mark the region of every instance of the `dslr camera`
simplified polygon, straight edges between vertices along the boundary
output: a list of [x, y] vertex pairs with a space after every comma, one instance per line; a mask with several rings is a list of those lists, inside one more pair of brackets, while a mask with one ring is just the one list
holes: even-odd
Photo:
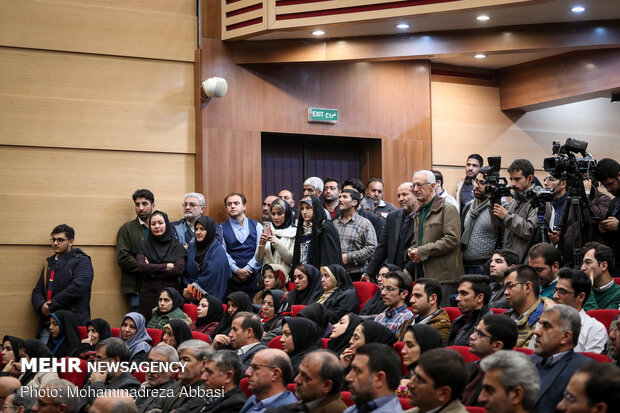
[[479, 172], [483, 174], [485, 181], [486, 187], [485, 191], [486, 193], [494, 204], [501, 204], [501, 198], [505, 196], [511, 196], [511, 188], [508, 184], [506, 178], [499, 175], [501, 168], [501, 156], [492, 156], [487, 158], [488, 166], [481, 167]]

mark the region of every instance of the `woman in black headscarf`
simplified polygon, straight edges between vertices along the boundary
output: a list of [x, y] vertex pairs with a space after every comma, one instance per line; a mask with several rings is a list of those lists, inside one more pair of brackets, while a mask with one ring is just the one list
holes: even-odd
[[169, 287], [178, 289], [178, 277], [182, 276], [184, 271], [186, 253], [185, 249], [173, 235], [173, 229], [165, 212], [155, 211], [149, 216], [149, 230], [148, 238], [140, 242], [137, 251], [137, 257], [138, 269], [143, 276], [142, 284], [139, 296], [139, 311], [148, 322], [152, 315], [152, 310], [157, 304], [159, 295], [162, 289]]
[[329, 314], [330, 322], [335, 323], [339, 321], [342, 316], [350, 312], [358, 313], [360, 304], [354, 285], [350, 277], [342, 265], [336, 264], [322, 267], [321, 268], [322, 277], [321, 281], [324, 293], [317, 301], [325, 306]]
[[87, 322], [86, 326], [87, 330], [87, 337], [81, 341], [81, 342], [76, 353], [77, 357], [81, 358], [88, 361], [94, 361], [96, 353], [95, 351], [95, 347], [98, 342], [110, 337], [112, 337], [111, 329], [109, 324], [106, 320], [99, 318]]
[[193, 339], [192, 332], [187, 324], [182, 320], [177, 319], [173, 319], [167, 324], [163, 328], [162, 339], [161, 341], [177, 349], [179, 345], [185, 341]]
[[295, 284], [295, 289], [289, 292], [287, 296], [287, 299], [291, 306], [294, 305], [308, 305], [314, 303], [320, 296], [322, 292], [320, 271], [315, 267], [309, 264], [300, 264], [294, 269], [293, 276], [293, 280]]
[[387, 272], [394, 271], [402, 271], [402, 269], [395, 265], [391, 264], [383, 264], [381, 267], [377, 276], [377, 283], [379, 288], [373, 296], [373, 297], [366, 302], [363, 307], [359, 315], [377, 315], [384, 311], [387, 307], [383, 302], [381, 293], [381, 289], [383, 285], [383, 277]]
[[188, 326], [191, 322], [189, 316], [182, 311], [182, 305], [184, 304], [184, 300], [180, 293], [175, 288], [164, 288], [160, 294], [158, 306], [152, 310], [153, 316], [147, 325], [147, 328], [152, 328], [161, 329], [172, 320], [177, 319], [184, 321]]
[[443, 346], [443, 339], [436, 329], [426, 324], [413, 324], [406, 328], [403, 341], [404, 345], [401, 351], [403, 363], [407, 366], [409, 373], [406, 377], [402, 379], [399, 388], [396, 390], [400, 397], [408, 397], [408, 392], [407, 385], [419, 359], [420, 355], [429, 350]]
[[292, 267], [294, 268], [299, 264], [309, 263], [318, 268], [319, 267], [332, 264], [342, 264], [342, 255], [340, 241], [337, 229], [330, 220], [327, 220], [326, 214], [323, 206], [318, 198], [313, 196], [300, 200], [300, 212], [295, 240]]
[[372, 320], [365, 320], [357, 326], [351, 338], [349, 345], [341, 354], [340, 359], [346, 369], [349, 367], [352, 359], [355, 355], [357, 349], [363, 345], [369, 343], [376, 343], [385, 344], [391, 347], [397, 340], [396, 335], [388, 328]]
[[283, 291], [277, 290], [267, 290], [264, 295], [263, 300], [263, 306], [260, 313], [264, 333], [261, 342], [266, 345], [275, 337], [282, 334], [282, 329], [284, 318], [292, 316], [291, 307], [286, 299], [286, 295]]
[[19, 347], [23, 344], [23, 340], [17, 337], [5, 335], [2, 341], [2, 371], [0, 372], [0, 376], [8, 376], [8, 375], [16, 377], [19, 375], [19, 370], [15, 367], [15, 363], [19, 361], [19, 355], [18, 351]]
[[255, 296], [253, 300], [253, 304], [262, 305], [263, 303], [263, 298], [267, 290], [280, 290], [286, 294], [287, 280], [287, 275], [288, 273], [282, 265], [274, 264], [264, 264], [261, 273], [261, 281], [264, 288], [259, 291]]
[[270, 206], [271, 224], [267, 224], [259, 239], [259, 243], [254, 256], [257, 261], [266, 264], [275, 264], [283, 266], [286, 274], [290, 273], [296, 234], [296, 228], [293, 226], [294, 216], [289, 203], [279, 198], [272, 202]]
[[184, 274], [182, 278], [182, 283], [185, 287], [183, 294], [188, 301], [199, 302], [203, 295], [208, 294], [222, 300], [225, 296], [228, 279], [232, 277], [226, 253], [220, 241], [215, 237], [218, 225], [213, 219], [207, 216], [200, 216], [194, 224], [195, 232], [195, 240], [189, 244], [187, 261]]
[[321, 329], [322, 333], [322, 337], [326, 338], [330, 336], [334, 326], [330, 322], [330, 315], [328, 311], [323, 304], [317, 303], [313, 303], [303, 308], [297, 315], [297, 317], [307, 318], [315, 322]]
[[[30, 339], [23, 342], [19, 350], [20, 358], [20, 364], [25, 361], [29, 361], [33, 358], [40, 359], [48, 359], [52, 358], [52, 354], [49, 348], [42, 342], [36, 339]], [[59, 378], [56, 372], [35, 372], [27, 370], [18, 377], [22, 386], [28, 386], [36, 389], [42, 387], [50, 381], [55, 380]]]
[[65, 310], [58, 310], [50, 315], [50, 336], [47, 345], [54, 357], [57, 358], [72, 356], [76, 353], [80, 344], [78, 327], [76, 319], [72, 312]]
[[191, 323], [189, 327], [193, 331], [200, 332], [210, 336], [217, 327], [223, 316], [223, 306], [221, 301], [217, 297], [209, 295], [203, 295], [199, 302], [197, 309], [197, 317], [196, 321]]
[[223, 315], [217, 327], [213, 332], [211, 336], [212, 342], [216, 341], [217, 336], [224, 336], [219, 339], [225, 339], [228, 343], [228, 334], [231, 330], [232, 320], [234, 316], [237, 312], [252, 312], [252, 302], [249, 296], [245, 292], [237, 291], [228, 295], [227, 300], [227, 310]]
[[327, 345], [327, 348], [332, 351], [338, 356], [350, 345], [350, 341], [356, 328], [363, 320], [361, 317], [353, 313], [345, 314], [334, 327]]
[[294, 317], [286, 317], [284, 321], [282, 336], [280, 340], [284, 351], [289, 355], [293, 369], [293, 377], [297, 375], [299, 366], [305, 355], [309, 352], [321, 347], [321, 341], [320, 337], [321, 331], [320, 327], [314, 322], [308, 319]]

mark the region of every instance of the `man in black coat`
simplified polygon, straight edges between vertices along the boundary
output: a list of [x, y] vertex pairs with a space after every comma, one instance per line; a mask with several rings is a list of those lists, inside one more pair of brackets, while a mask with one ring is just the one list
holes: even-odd
[[51, 234], [52, 247], [54, 254], [46, 259], [44, 266], [38, 281], [32, 292], [31, 300], [34, 310], [42, 316], [42, 320], [39, 326], [40, 339], [45, 342], [49, 336], [49, 330], [42, 328], [52, 312], [63, 309], [73, 312], [79, 324], [84, 326], [90, 318], [90, 302], [91, 290], [94, 274], [91, 258], [79, 248], [73, 248], [74, 238], [75, 233], [73, 228], [65, 224], [55, 226]]
[[[138, 408], [138, 413], [144, 413], [162, 404], [166, 396], [166, 390], [172, 388], [176, 383], [173, 377], [174, 373], [171, 371], [156, 371], [154, 369], [147, 371], [146, 378], [145, 389], [147, 389], [145, 396], [136, 398], [136, 404]], [[179, 363], [179, 358], [176, 349], [166, 344], [161, 343], [152, 348], [148, 355], [147, 361], [153, 363]]]
[[[610, 158], [603, 158], [597, 164], [594, 171], [595, 178], [605, 187], [605, 189], [615, 196], [610, 205], [606, 215], [603, 221], [599, 222], [599, 229], [606, 244], [615, 250], [616, 262], [620, 267], [620, 228], [619, 224], [620, 220], [620, 163]], [[618, 274], [618, 268], [611, 270], [614, 275]]]
[[[235, 413], [239, 412], [246, 402], [247, 397], [239, 385], [240, 381], [243, 376], [242, 366], [239, 358], [234, 351], [226, 350], [219, 350], [219, 351], [208, 353], [204, 359], [204, 371], [202, 376], [208, 393], [209, 389], [213, 392], [213, 396], [207, 399], [205, 404], [200, 411], [202, 413]], [[214, 394], [217, 392], [223, 390], [223, 394]]]
[[414, 264], [406, 257], [406, 252], [408, 247], [411, 243], [414, 232], [413, 223], [413, 216], [418, 206], [418, 202], [414, 195], [411, 182], [404, 182], [397, 188], [397, 194], [400, 210], [394, 211], [389, 213], [385, 221], [384, 227], [378, 239], [378, 244], [362, 277], [361, 281], [368, 281], [375, 280], [380, 268], [383, 263], [393, 264], [401, 268], [405, 268], [406, 263]]

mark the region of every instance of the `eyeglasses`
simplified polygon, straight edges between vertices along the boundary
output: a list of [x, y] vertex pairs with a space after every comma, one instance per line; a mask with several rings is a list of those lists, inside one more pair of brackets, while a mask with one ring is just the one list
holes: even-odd
[[567, 391], [565, 389], [563, 392], [563, 396], [567, 403], [570, 404], [576, 403], [580, 401], [586, 401], [581, 399], [580, 399], [575, 396]]
[[56, 243], [60, 243], [59, 244], [64, 242], [68, 240], [67, 238], [61, 238], [63, 237], [55, 238], [53, 237], [49, 239], [52, 244]]
[[510, 282], [506, 284], [505, 285], [505, 289], [509, 290], [513, 288], [517, 285], [522, 285], [525, 283], [519, 282]]
[[485, 180], [479, 180], [476, 178], [474, 179], [473, 180], [474, 184], [480, 185], [483, 186], [481, 185], [486, 185], [487, 183], [487, 181]]
[[14, 408], [14, 409], [20, 406], [11, 405], [7, 404], [2, 404], [0, 407], [2, 408], [2, 412], [3, 411], [10, 408]]
[[571, 294], [574, 295], [576, 291], [572, 291], [561, 288], [554, 288], [553, 291], [554, 295], [557, 292], [559, 295], [564, 296]]
[[45, 407], [55, 405], [59, 405], [63, 403], [51, 402], [47, 402], [40, 400], [42, 399], [37, 399], [36, 404], [37, 405], [42, 406], [40, 407]]
[[185, 202], [180, 205], [183, 207], [188, 207], [194, 208], [200, 205], [194, 202]]
[[406, 291], [403, 289], [391, 286], [384, 286], [378, 289], [382, 292], [386, 291], [390, 293], [396, 291]]
[[482, 338], [482, 337], [487, 338], [491, 338], [491, 335], [488, 334], [479, 329], [475, 328], [473, 332], [477, 337]]
[[273, 366], [267, 365], [255, 363], [251, 363], [249, 367], [250, 368], [254, 371], [256, 371], [261, 367], [272, 369], [274, 369], [277, 367]]
[[418, 188], [420, 188], [424, 186], [432, 184], [428, 182], [424, 182], [422, 183], [413, 183], [412, 186], [415, 190], [416, 186]]

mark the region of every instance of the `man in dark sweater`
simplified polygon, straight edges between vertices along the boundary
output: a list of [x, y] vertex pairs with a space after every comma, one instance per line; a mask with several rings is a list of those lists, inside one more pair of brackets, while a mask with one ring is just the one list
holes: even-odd
[[207, 398], [206, 402], [200, 411], [202, 413], [236, 413], [240, 411], [248, 398], [239, 386], [240, 381], [243, 376], [243, 372], [239, 358], [234, 351], [226, 350], [219, 350], [219, 351], [207, 353], [204, 359], [204, 371], [202, 377], [207, 390], [211, 389], [212, 391], [223, 390], [224, 394], [218, 397]]
[[456, 299], [458, 307], [463, 315], [454, 320], [448, 338], [447, 345], [458, 345], [465, 346], [469, 345], [470, 338], [479, 322], [489, 312], [488, 305], [490, 294], [489, 277], [481, 275], [464, 275], [461, 279], [457, 290], [458, 294]]

